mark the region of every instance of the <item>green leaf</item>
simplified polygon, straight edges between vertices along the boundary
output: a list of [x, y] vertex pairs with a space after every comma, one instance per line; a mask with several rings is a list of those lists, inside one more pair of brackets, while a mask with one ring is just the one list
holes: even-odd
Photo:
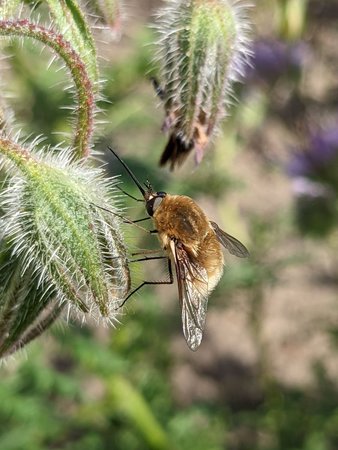
[[174, 448], [170, 444], [168, 436], [157, 421], [141, 393], [133, 387], [133, 385], [125, 378], [116, 375], [110, 378], [108, 384], [108, 401], [113, 403], [117, 409], [121, 411], [126, 418], [135, 426], [146, 441], [149, 446], [149, 448], [158, 450]]

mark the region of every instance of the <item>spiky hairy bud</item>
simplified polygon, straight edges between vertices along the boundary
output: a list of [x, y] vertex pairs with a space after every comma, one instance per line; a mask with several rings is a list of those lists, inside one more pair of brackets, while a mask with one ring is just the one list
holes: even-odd
[[112, 33], [112, 37], [116, 40], [120, 39], [122, 32], [122, 23], [124, 16], [124, 3], [120, 0], [94, 0], [95, 8], [102, 18], [104, 23], [107, 25]]
[[233, 82], [239, 79], [249, 55], [248, 44], [248, 34], [249, 24], [246, 18], [246, 6], [237, 0], [167, 0], [167, 4], [159, 13], [156, 27], [160, 35], [158, 55], [161, 68], [161, 86], [159, 92], [164, 101], [165, 115], [163, 130], [169, 132], [169, 140], [159, 163], [164, 166], [169, 161], [172, 169], [181, 164], [192, 150], [195, 150], [195, 160], [200, 163], [206, 148], [218, 127], [222, 118], [226, 115]]
[[[0, 138], [0, 168], [5, 170], [7, 177], [0, 187], [0, 356], [11, 353], [44, 330], [60, 313], [65, 304], [84, 319], [87, 313], [110, 322], [116, 318], [117, 308], [130, 288], [130, 281], [126, 250], [120, 230], [119, 218], [113, 213], [111, 190], [100, 169], [89, 168], [84, 162], [71, 163], [70, 152], [62, 151], [56, 156], [31, 152], [8, 140]], [[108, 208], [112, 213], [101, 208]]]

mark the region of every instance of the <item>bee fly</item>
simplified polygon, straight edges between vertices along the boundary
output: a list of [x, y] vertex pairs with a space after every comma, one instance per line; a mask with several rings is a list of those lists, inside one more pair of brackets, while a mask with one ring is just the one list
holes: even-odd
[[[201, 208], [189, 196], [167, 194], [166, 192], [155, 192], [149, 182], [143, 187], [126, 164], [110, 147], [109, 149], [124, 167], [137, 186], [143, 196], [148, 215], [152, 218], [156, 229], [150, 232], [157, 233], [162, 248], [167, 255], [170, 279], [166, 282], [143, 282], [126, 297], [123, 303], [140, 288], [146, 284], [172, 284], [173, 280], [171, 268], [171, 263], [174, 263], [178, 287], [179, 299], [181, 310], [184, 337], [190, 349], [195, 351], [201, 343], [203, 331], [205, 325], [208, 297], [219, 281], [223, 272], [224, 259], [221, 244], [232, 254], [238, 257], [248, 257], [249, 253], [245, 246], [235, 238], [225, 232], [214, 222], [209, 220]], [[153, 258], [142, 258], [144, 260]]]

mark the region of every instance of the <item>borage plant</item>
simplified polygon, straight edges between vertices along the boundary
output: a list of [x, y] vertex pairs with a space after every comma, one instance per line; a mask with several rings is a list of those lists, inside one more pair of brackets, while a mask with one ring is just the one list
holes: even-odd
[[[1, 173], [0, 196], [0, 356], [8, 355], [20, 348], [47, 328], [65, 310], [74, 312], [83, 319], [88, 314], [109, 322], [114, 321], [119, 305], [129, 289], [129, 273], [125, 246], [120, 229], [120, 220], [115, 213], [114, 198], [115, 183], [105, 178], [102, 169], [93, 167], [88, 157], [92, 147], [92, 135], [96, 104], [98, 97], [98, 78], [95, 46], [86, 19], [75, 1], [68, 2], [47, 0], [54, 23], [46, 27], [27, 19], [12, 19], [11, 14], [16, 12], [20, 2], [6, 1], [1, 7], [0, 35], [6, 38], [38, 41], [48, 48], [63, 62], [73, 81], [75, 102], [72, 141], [68, 148], [41, 148], [38, 138], [27, 144], [23, 144], [19, 134], [14, 135], [4, 109], [0, 139], [0, 163]], [[110, 209], [110, 213], [101, 208]]]
[[244, 68], [248, 64], [251, 53], [249, 49], [249, 23], [247, 18], [248, 10], [247, 4], [236, 0], [171, 0], [158, 14], [158, 22], [156, 26], [160, 38], [158, 42], [157, 57], [160, 63], [160, 80], [159, 93], [165, 107], [165, 117], [162, 129], [168, 133], [169, 138], [160, 160], [161, 165], [170, 164], [171, 171], [182, 164], [190, 152], [194, 152], [196, 163], [201, 162], [205, 151], [219, 130], [222, 120], [228, 113], [229, 107], [233, 99], [232, 91], [234, 83], [244, 76]]
[[[31, 41], [49, 49], [57, 60], [61, 61], [72, 78], [74, 99], [72, 136], [67, 148], [46, 146], [42, 149], [40, 139], [23, 138], [23, 133], [15, 133], [15, 120], [9, 121], [8, 109], [0, 98], [0, 356], [11, 354], [44, 331], [64, 311], [72, 312], [84, 319], [89, 314], [110, 323], [115, 320], [121, 304], [130, 288], [127, 252], [120, 229], [120, 214], [114, 201], [115, 183], [104, 177], [103, 170], [92, 165], [93, 130], [97, 114], [97, 102], [100, 98], [100, 86], [95, 45], [88, 19], [76, 0], [47, 0], [43, 3], [14, 0], [4, 0], [0, 7], [0, 34], [4, 42]], [[161, 38], [157, 44], [160, 64], [158, 91], [165, 104], [165, 128], [169, 133], [169, 143], [162, 158], [162, 164], [169, 160], [172, 168], [181, 163], [193, 148], [198, 162], [227, 112], [232, 83], [238, 79], [248, 58], [247, 39], [248, 24], [245, 18], [245, 9], [238, 0], [167, 0], [167, 4], [158, 14], [157, 28]], [[93, 14], [101, 13], [113, 33], [117, 34], [121, 24], [121, 3], [116, 0], [97, 1], [88, 4]], [[42, 8], [41, 17], [49, 17], [42, 22], [36, 11], [29, 10], [27, 4], [35, 8]]]

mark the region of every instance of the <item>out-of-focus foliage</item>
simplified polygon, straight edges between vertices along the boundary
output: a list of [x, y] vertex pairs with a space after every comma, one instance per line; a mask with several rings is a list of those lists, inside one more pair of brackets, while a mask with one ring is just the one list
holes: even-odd
[[[141, 2], [126, 36], [117, 44], [98, 49], [106, 56], [104, 93], [111, 105], [101, 101], [106, 114], [97, 147], [103, 149], [112, 140], [140, 180], [150, 179], [156, 189], [193, 196], [220, 225], [246, 243], [252, 255], [248, 262], [229, 261], [225, 274], [210, 301], [205, 341], [196, 355], [188, 354], [180, 327], [176, 288], [146, 289], [129, 301], [117, 331], [89, 326], [61, 330], [57, 326], [44, 342], [37, 342], [28, 347], [29, 358], [18, 356], [1, 367], [0, 400], [0, 447], [7, 450], [84, 449], [144, 450], [164, 448], [186, 450], [334, 450], [338, 447], [337, 292], [337, 181], [336, 142], [332, 137], [338, 128], [337, 41], [338, 8], [334, 2], [285, 0], [261, 0], [252, 11], [252, 20], [256, 24], [253, 64], [244, 84], [236, 86], [237, 103], [233, 106], [223, 132], [198, 169], [188, 162], [175, 176], [159, 170], [156, 163], [165, 141], [160, 132], [162, 110], [155, 110], [156, 98], [147, 79], [150, 35], [140, 28], [146, 2]], [[13, 102], [27, 133], [43, 132], [53, 138], [53, 132], [67, 129], [66, 114], [57, 107], [69, 103], [68, 95], [53, 87], [62, 77], [52, 69], [48, 73], [36, 47], [10, 45], [15, 64], [5, 85], [17, 94]], [[136, 264], [131, 273], [136, 286], [139, 280], [165, 277], [164, 269], [148, 264]], [[157, 248], [156, 238], [143, 236], [142, 231], [127, 225], [130, 244], [136, 248]], [[128, 215], [136, 218], [143, 217], [143, 208], [128, 198]], [[124, 189], [134, 195], [139, 194], [123, 173]], [[108, 168], [115, 174], [123, 172], [117, 162], [110, 159]]]

